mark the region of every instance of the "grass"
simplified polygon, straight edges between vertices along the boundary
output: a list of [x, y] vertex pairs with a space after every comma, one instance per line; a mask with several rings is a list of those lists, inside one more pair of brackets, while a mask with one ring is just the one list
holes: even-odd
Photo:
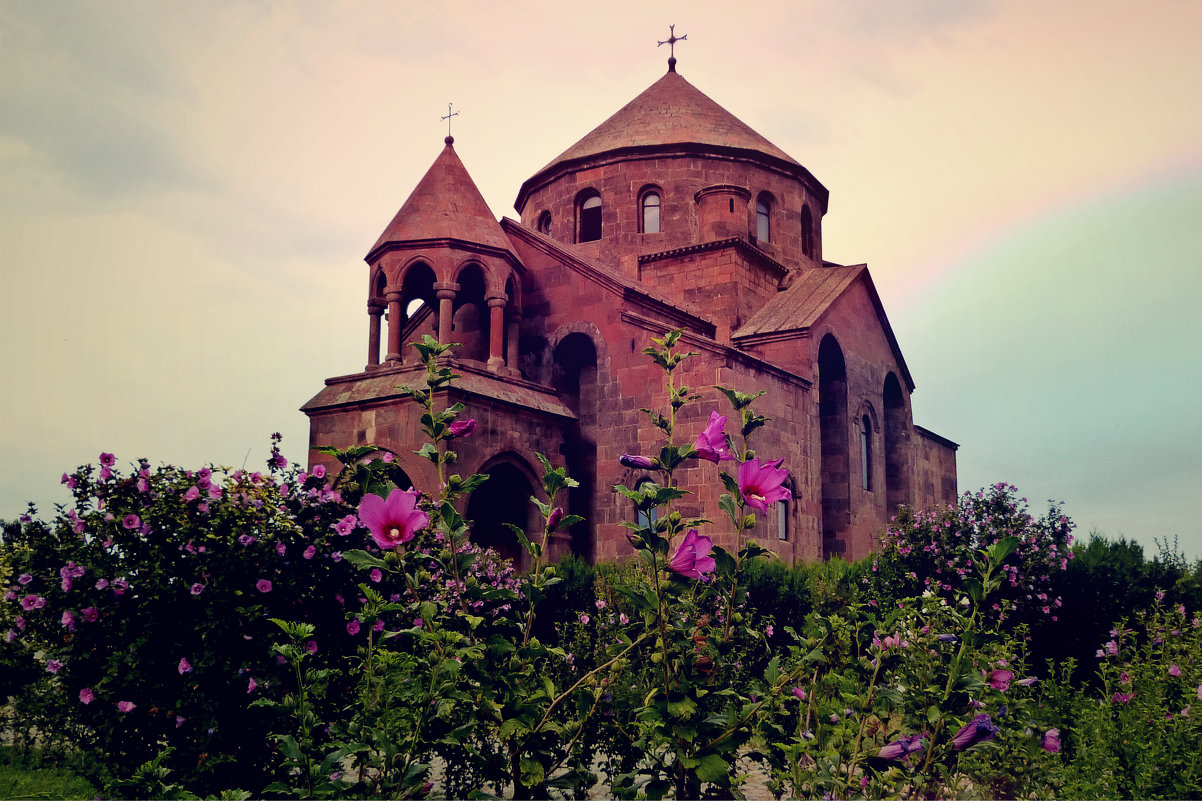
[[0, 748], [0, 799], [95, 799], [98, 794], [97, 788], [90, 782], [68, 768], [47, 763], [40, 764], [41, 760], [35, 756], [24, 758], [10, 748]]

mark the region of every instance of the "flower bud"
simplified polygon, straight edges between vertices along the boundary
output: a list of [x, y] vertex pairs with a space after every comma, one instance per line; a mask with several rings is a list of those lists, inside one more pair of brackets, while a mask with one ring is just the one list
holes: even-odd
[[564, 516], [564, 508], [556, 506], [551, 512], [547, 522], [547, 529], [550, 531], [555, 531], [558, 527]]
[[646, 456], [625, 454], [620, 456], [619, 461], [622, 465], [630, 468], [647, 470], [656, 469], [656, 464], [654, 460]]

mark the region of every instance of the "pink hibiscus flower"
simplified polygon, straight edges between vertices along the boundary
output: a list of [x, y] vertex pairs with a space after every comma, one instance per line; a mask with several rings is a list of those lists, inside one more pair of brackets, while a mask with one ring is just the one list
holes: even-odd
[[359, 520], [368, 528], [375, 543], [382, 549], [395, 548], [412, 539], [417, 532], [429, 524], [429, 515], [416, 507], [419, 494], [415, 489], [405, 490], [393, 489], [387, 499], [371, 494], [365, 495], [359, 507]]
[[690, 529], [668, 564], [669, 569], [686, 577], [706, 581], [710, 580], [706, 574], [711, 573], [716, 567], [716, 562], [710, 554], [712, 550], [712, 540], [708, 537], [699, 535], [696, 529]]
[[699, 435], [694, 445], [698, 457], [715, 463], [734, 459], [734, 454], [730, 452], [729, 443], [724, 427], [727, 421], [727, 417], [712, 411], [707, 426]]
[[741, 463], [738, 473], [738, 486], [746, 504], [767, 515], [769, 505], [781, 501], [792, 498], [791, 492], [781, 485], [788, 477], [788, 471], [779, 468], [784, 459], [773, 462], [766, 462], [756, 459]]

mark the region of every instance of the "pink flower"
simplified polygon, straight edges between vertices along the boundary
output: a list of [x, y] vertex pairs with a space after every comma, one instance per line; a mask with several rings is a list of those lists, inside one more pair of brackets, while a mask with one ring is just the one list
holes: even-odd
[[988, 681], [994, 689], [1004, 692], [1008, 690], [1010, 682], [1013, 680], [1014, 676], [1013, 672], [1006, 670], [995, 670], [990, 673]]
[[312, 468], [311, 472], [312, 476], [318, 479], [323, 479], [326, 475], [326, 470], [325, 466], [321, 464], [317, 464]]
[[418, 492], [414, 489], [407, 490], [393, 489], [386, 500], [375, 494], [365, 495], [359, 507], [359, 518], [369, 530], [374, 541], [382, 549], [395, 548], [412, 539], [417, 532], [429, 524], [429, 515], [416, 507]]
[[374, 568], [370, 571], [369, 576], [370, 580], [374, 583], [379, 583], [382, 579], [382, 571], [378, 568]]
[[619, 621], [621, 625], [626, 625], [630, 622], [628, 616], [624, 613], [620, 613], [619, 617]]
[[78, 697], [80, 702], [86, 705], [91, 703], [94, 699], [93, 691], [89, 688], [85, 687], [79, 691]]
[[548, 531], [555, 531], [558, 527], [564, 516], [564, 509], [558, 506], [553, 509], [548, 517], [546, 525]]
[[311, 560], [314, 556], [316, 552], [315, 546], [309, 545], [302, 554], [304, 559]]
[[56, 675], [62, 667], [61, 661], [56, 659], [49, 659], [46, 663], [46, 671]]
[[585, 614], [580, 614], [580, 621], [583, 625], [587, 625], [590, 621], [589, 615]]
[[699, 535], [696, 529], [690, 529], [668, 564], [669, 569], [685, 577], [706, 581], [710, 580], [705, 576], [716, 568], [716, 562], [710, 554], [712, 550], [712, 540], [708, 537]]
[[272, 581], [265, 579], [261, 579], [257, 582], [256, 586], [259, 592], [264, 593], [268, 593], [272, 591]]
[[199, 596], [203, 592], [205, 588], [202, 583], [197, 582], [191, 585], [190, 591], [191, 595], [195, 596]]
[[1112, 696], [1112, 702], [1116, 703], [1127, 704], [1136, 696], [1136, 693], [1125, 693], [1115, 692]]
[[184, 500], [189, 502], [197, 500], [200, 496], [200, 491], [198, 487], [192, 486], [184, 493]]
[[807, 700], [807, 693], [803, 688], [799, 686], [794, 686], [792, 690], [793, 695], [802, 701]]
[[382, 461], [386, 463], [392, 463], [395, 457], [393, 453], [385, 451], [382, 457]]
[[309, 640], [306, 644], [305, 649], [307, 653], [311, 654], [315, 654], [318, 650], [318, 646], [315, 640]]
[[136, 706], [133, 702], [127, 701], [119, 701], [116, 705], [118, 709], [121, 713], [128, 713], [132, 711]]
[[359, 633], [361, 626], [358, 619], [354, 618], [347, 623], [346, 629], [348, 633], [353, 636]]
[[908, 754], [923, 750], [925, 746], [924, 734], [917, 734], [900, 738], [887, 744], [879, 750], [877, 756], [882, 758], [895, 760], [905, 758]]
[[461, 421], [458, 420], [451, 423], [447, 429], [447, 438], [464, 437], [470, 435], [475, 429], [477, 425], [477, 421], [473, 418], [469, 418]]
[[619, 459], [620, 464], [626, 467], [637, 469], [649, 470], [657, 468], [654, 460], [644, 456], [638, 455], [622, 454]]
[[101, 465], [105, 467], [112, 467], [115, 463], [115, 456], [111, 453], [102, 452], [99, 458]]
[[141, 521], [138, 515], [131, 513], [123, 517], [123, 527], [131, 530], [140, 528], [141, 524]]
[[176, 715], [175, 721], [176, 729], [182, 726], [186, 720], [185, 716]]
[[1041, 747], [1049, 753], [1057, 753], [1061, 750], [1060, 731], [1056, 728], [1050, 728], [1043, 736], [1041, 742]]
[[348, 515], [332, 526], [340, 536], [348, 536], [354, 529], [357, 523], [357, 518], [353, 515]]
[[1181, 675], [1181, 670], [1177, 664], [1173, 664], [1169, 667], [1168, 672], [1171, 676], [1178, 677]]
[[248, 683], [247, 694], [253, 693], [257, 688], [258, 684], [253, 677], [250, 677]]
[[188, 673], [192, 671], [192, 667], [186, 658], [181, 658], [178, 665], [178, 671], [180, 675]]
[[769, 505], [779, 501], [787, 500], [792, 497], [791, 492], [782, 486], [788, 475], [787, 470], [779, 469], [784, 459], [773, 462], [762, 462], [759, 458], [741, 464], [738, 473], [738, 484], [745, 503], [767, 515]]
[[699, 435], [694, 445], [698, 457], [715, 463], [735, 459], [734, 454], [730, 452], [729, 441], [724, 429], [727, 420], [726, 416], [721, 415], [712, 411], [707, 426]]

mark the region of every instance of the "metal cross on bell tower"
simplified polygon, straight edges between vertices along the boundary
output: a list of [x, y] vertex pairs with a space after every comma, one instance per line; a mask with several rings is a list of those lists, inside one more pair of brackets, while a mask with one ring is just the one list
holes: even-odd
[[451, 135], [451, 118], [459, 115], [459, 112], [452, 112], [452, 107], [453, 103], [448, 103], [448, 115], [439, 118], [448, 122], [448, 133], [445, 141], [448, 145], [453, 143], [453, 138]]
[[669, 68], [669, 72], [675, 72], [676, 59], [674, 56], [674, 44], [678, 41], [683, 41], [687, 39], [687, 34], [680, 37], [674, 36], [674, 25], [670, 25], [670, 36], [668, 40], [658, 42], [657, 47], [666, 43], [670, 45], [670, 56], [668, 62]]

